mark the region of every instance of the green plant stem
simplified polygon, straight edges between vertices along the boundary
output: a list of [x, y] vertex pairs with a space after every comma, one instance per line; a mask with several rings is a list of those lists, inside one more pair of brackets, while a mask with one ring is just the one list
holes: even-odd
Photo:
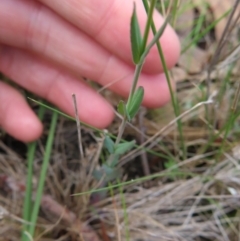
[[[156, 33], [154, 37], [147, 47], [145, 49], [142, 55], [141, 56], [139, 63], [136, 65], [134, 75], [133, 81], [128, 99], [126, 106], [128, 107], [131, 103], [133, 96], [136, 90], [137, 85], [145, 59], [153, 45], [156, 43], [163, 33], [167, 25], [168, 21], [168, 19], [166, 19], [164, 23], [157, 33]], [[127, 122], [127, 118], [125, 115], [124, 117], [121, 124], [119, 128], [119, 131], [115, 142], [115, 146], [117, 146], [121, 140]], [[114, 155], [113, 153], [110, 157], [110, 162], [114, 159]]]
[[[129, 221], [127, 209], [126, 202], [122, 186], [120, 185], [119, 185], [119, 189], [122, 206], [122, 208], [124, 212], [123, 214], [124, 218], [125, 232], [126, 236], [126, 240], [128, 241], [130, 240], [129, 225]], [[121, 183], [118, 179], [118, 184], [121, 184]]]
[[[164, 177], [168, 177], [172, 172], [172, 170], [166, 170], [166, 171], [159, 173], [157, 173], [139, 178], [130, 180], [131, 181], [127, 181], [116, 184], [111, 185], [111, 188], [120, 188], [118, 187], [123, 186], [132, 185], [138, 183], [138, 184], [142, 182], [150, 180], [156, 178]], [[76, 196], [89, 195], [90, 194], [109, 190], [109, 187], [104, 187], [102, 188], [94, 189], [84, 192], [73, 194], [72, 195], [72, 196]], [[188, 171], [174, 171], [175, 177], [184, 175], [190, 177], [196, 177], [197, 175], [198, 174]], [[212, 180], [213, 180], [213, 177], [211, 176], [207, 177], [204, 177]]]
[[141, 49], [141, 53], [143, 53], [146, 47], [149, 34], [150, 29], [152, 22], [152, 18], [154, 9], [156, 4], [156, 0], [152, 0], [150, 4], [150, 7], [148, 13], [147, 21], [143, 37], [142, 47]]
[[43, 164], [42, 165], [41, 170], [38, 187], [37, 191], [34, 205], [31, 217], [31, 225], [29, 229], [29, 233], [31, 237], [33, 237], [37, 219], [39, 211], [42, 195], [45, 181], [46, 177], [47, 170], [50, 158], [52, 148], [54, 137], [56, 127], [58, 116], [59, 115], [55, 112], [53, 112], [52, 121], [51, 119], [51, 124], [47, 141], [46, 148], [43, 160]]
[[[220, 18], [212, 22], [207, 28], [197, 35], [193, 37], [193, 38], [190, 43], [181, 50], [181, 54], [185, 53], [191, 46], [195, 44], [202, 38], [212, 29], [224, 18], [230, 13], [230, 10], [227, 11], [227, 12], [223, 14]], [[142, 0], [144, 1], [146, 0]]]
[[[120, 142], [122, 138], [123, 133], [125, 129], [127, 123], [127, 119], [128, 118], [124, 117], [119, 127], [119, 129], [117, 137], [115, 141], [115, 147], [117, 147], [117, 146]], [[109, 164], [112, 164], [115, 158], [115, 154], [114, 153], [110, 155], [108, 161]]]
[[145, 49], [141, 57], [139, 62], [136, 66], [134, 75], [133, 82], [128, 99], [126, 106], [127, 104], [127, 106], [131, 103], [133, 95], [134, 95], [138, 81], [145, 59], [147, 56], [150, 50], [156, 42], [158, 42], [159, 39], [163, 33], [166, 27], [168, 22], [168, 18], [167, 18], [162, 26], [157, 33], [156, 31], [154, 37], [152, 40], [149, 44]]
[[[32, 186], [33, 168], [33, 164], [36, 148], [37, 141], [28, 144], [27, 163], [27, 171], [26, 188], [24, 201], [23, 214], [23, 219], [28, 222], [30, 222], [31, 209], [32, 199]], [[25, 234], [24, 236], [24, 232], [28, 231], [29, 227], [29, 225], [25, 224], [23, 228], [21, 239], [23, 241], [28, 241], [28, 238]], [[39, 119], [42, 120], [44, 115], [45, 109], [43, 106], [40, 106], [38, 114]]]
[[138, 80], [140, 76], [143, 65], [143, 63], [140, 59], [140, 63], [136, 65], [134, 74], [133, 83], [131, 87], [130, 93], [128, 98], [126, 106], [129, 107], [127, 106], [131, 103], [134, 93], [135, 93], [138, 81]]
[[125, 129], [127, 122], [127, 121], [126, 117], [124, 117], [119, 128], [118, 134], [115, 142], [115, 146], [117, 146], [120, 142], [122, 138], [123, 133]]
[[[135, 69], [133, 81], [128, 99], [126, 106], [130, 105], [131, 102], [134, 94], [135, 93], [139, 77], [140, 77], [141, 72], [144, 62], [144, 61], [150, 50], [153, 46], [156, 43], [163, 33], [167, 25], [168, 19], [166, 19], [166, 20], [162, 26], [159, 30], [155, 35], [153, 39], [145, 49], [141, 57], [139, 62], [136, 66]], [[118, 135], [115, 142], [115, 146], [119, 143], [121, 139], [127, 122], [127, 118], [125, 117], [124, 117], [120, 126], [119, 129]], [[112, 155], [112, 159], [110, 156], [110, 160], [111, 160], [115, 157]]]
[[[176, 100], [169, 75], [168, 70], [166, 63], [161, 45], [159, 41], [156, 41], [157, 46], [160, 58], [166, 77], [170, 94], [173, 107], [175, 116], [178, 117], [180, 113], [178, 102]], [[181, 120], [178, 120], [177, 122], [178, 130], [180, 137], [181, 146], [183, 153], [183, 157], [185, 160], [186, 156], [186, 149], [184, 141], [183, 133], [182, 128], [182, 124]], [[146, 11], [148, 14], [149, 8], [147, 0], [142, 0]], [[154, 23], [153, 21], [151, 26], [154, 34], [156, 37], [156, 28]]]
[[[145, 49], [140, 59], [140, 62], [136, 65], [134, 74], [133, 83], [130, 92], [128, 100], [126, 106], [130, 105], [131, 102], [134, 94], [135, 93], [139, 77], [140, 77], [141, 72], [144, 62], [145, 59], [150, 50], [153, 46], [158, 40], [163, 33], [165, 28], [167, 25], [167, 18], [163, 25], [160, 29], [155, 35], [153, 39]], [[119, 129], [118, 135], [116, 140], [115, 145], [117, 145], [120, 141], [122, 137], [127, 121], [126, 117], [124, 117]]]
[[[220, 148], [219, 146], [219, 151], [218, 155], [216, 159], [218, 160], [223, 152], [224, 152], [224, 146], [225, 142], [227, 139], [227, 137], [229, 134], [234, 125], [235, 120], [236, 120], [240, 113], [240, 112], [237, 112], [236, 114], [237, 104], [239, 102], [240, 88], [240, 84], [239, 84], [237, 89], [236, 92], [232, 105], [229, 116], [228, 121], [227, 121], [224, 135], [223, 140], [221, 143]], [[232, 71], [232, 68], [231, 69]]]
[[[76, 121], [76, 119], [69, 115], [68, 115], [61, 111], [55, 108], [45, 104], [41, 102], [36, 100], [29, 97], [28, 98], [28, 99], [35, 103], [37, 103], [37, 104], [46, 108], [63, 116], [74, 121]], [[103, 131], [90, 125], [86, 123], [81, 121], [80, 124], [92, 129], [93, 130], [99, 132], [97, 133], [102, 133]]]
[[[163, 33], [167, 25], [168, 19], [166, 19], [166, 20], [160, 29], [155, 35], [153, 39], [145, 49], [142, 55], [138, 64], [136, 65], [134, 75], [132, 86], [130, 92], [126, 106], [130, 105], [134, 94], [136, 90], [137, 85], [145, 59], [150, 50], [157, 41], [158, 43], [158, 40]], [[127, 123], [127, 118], [128, 117], [124, 116], [121, 124], [119, 128], [118, 134], [115, 143], [115, 147], [119, 144], [122, 138], [123, 133], [125, 129], [125, 127]], [[109, 163], [112, 163], [113, 159], [114, 161], [115, 155], [113, 154], [111, 154], [109, 158]]]
[[172, 16], [173, 16], [171, 24], [173, 25], [171, 26], [175, 26], [176, 18], [178, 10], [179, 2], [179, 0], [174, 0], [174, 2], [172, 10]]

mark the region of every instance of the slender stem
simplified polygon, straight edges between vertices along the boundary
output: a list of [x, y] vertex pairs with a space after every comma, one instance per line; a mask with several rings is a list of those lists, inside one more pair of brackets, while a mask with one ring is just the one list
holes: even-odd
[[[35, 153], [37, 141], [28, 144], [27, 163], [27, 173], [26, 188], [24, 201], [23, 214], [23, 219], [28, 222], [30, 221], [32, 201], [32, 186], [33, 168], [33, 164]], [[23, 241], [27, 241], [29, 240], [27, 236], [23, 233], [25, 232], [29, 229], [29, 225], [25, 224], [23, 228], [21, 239]], [[43, 106], [40, 106], [38, 114], [39, 119], [42, 120], [44, 115], [45, 109]]]
[[[119, 129], [117, 137], [115, 141], [115, 147], [119, 144], [122, 138], [123, 133], [125, 129], [127, 123], [127, 119], [125, 116], [122, 121], [120, 127], [119, 125]], [[114, 153], [110, 155], [108, 160], [108, 164], [111, 166], [115, 158], [115, 154]]]
[[43, 160], [43, 164], [42, 165], [41, 170], [38, 187], [36, 195], [35, 202], [32, 213], [31, 218], [31, 225], [29, 229], [29, 233], [33, 238], [37, 219], [43, 191], [45, 179], [46, 177], [48, 165], [50, 158], [52, 148], [54, 137], [58, 116], [59, 115], [55, 112], [54, 111], [52, 118], [50, 129], [47, 141], [46, 148]]
[[173, 5], [172, 12], [173, 17], [172, 20], [172, 26], [175, 26], [176, 18], [179, 4], [179, 0], [175, 0]]
[[156, 0], [152, 0], [150, 4], [150, 8], [149, 8], [147, 21], [143, 37], [143, 41], [141, 51], [141, 53], [143, 53], [146, 47], [149, 34], [150, 28], [152, 23], [152, 19], [154, 8], [155, 8]]
[[79, 119], [78, 107], [77, 106], [76, 95], [74, 94], [72, 94], [73, 102], [74, 103], [75, 115], [77, 127], [78, 137], [79, 147], [80, 157], [82, 161], [84, 159], [84, 155], [82, 143], [81, 127], [81, 123]]
[[193, 36], [193, 38], [190, 43], [181, 50], [181, 54], [185, 53], [192, 45], [196, 44], [199, 40], [200, 39], [202, 38], [212, 29], [224, 18], [229, 14], [230, 10], [228, 10], [228, 11], [224, 13], [221, 17], [214, 21], [205, 29], [200, 33], [198, 34], [199, 35]]
[[[163, 33], [167, 25], [168, 20], [167, 18], [163, 25], [160, 29], [155, 35], [151, 42], [149, 44], [145, 49], [141, 57], [140, 61], [136, 66], [134, 74], [133, 82], [128, 99], [126, 106], [128, 106], [130, 105], [134, 94], [137, 86], [138, 80], [140, 76], [143, 65], [146, 57], [150, 50], [157, 41], [158, 43], [158, 40]], [[115, 145], [119, 144], [120, 141], [122, 137], [127, 121], [126, 117], [124, 117], [120, 126], [117, 138], [115, 142]], [[113, 157], [109, 159], [113, 159]]]
[[120, 127], [119, 128], [118, 134], [115, 142], [115, 146], [117, 146], [120, 142], [124, 131], [127, 123], [127, 119], [125, 118], [124, 118], [121, 123]]
[[150, 50], [156, 43], [160, 45], [158, 39], [159, 41], [159, 39], [162, 35], [168, 23], [170, 17], [168, 16], [165, 20], [165, 21], [161, 27], [157, 32], [155, 27], [154, 37], [146, 48], [144, 52], [141, 57], [140, 62], [140, 63], [144, 64], [143, 63], [148, 54]]
[[[54, 107], [52, 107], [48, 105], [44, 104], [41, 102], [36, 100], [29, 97], [28, 98], [28, 99], [35, 103], [37, 103], [39, 105], [44, 107], [49, 110], [53, 112], [55, 112], [71, 120], [76, 121], [72, 116], [68, 115], [65, 113], [59, 110]], [[99, 133], [102, 133], [103, 131], [86, 123], [81, 121], [81, 125], [85, 126], [92, 129], [93, 130]]]
[[139, 77], [141, 73], [142, 68], [145, 60], [150, 50], [159, 39], [163, 33], [166, 27], [168, 22], [168, 18], [167, 17], [164, 23], [157, 33], [155, 32], [154, 38], [151, 41], [147, 46], [144, 51], [141, 57], [139, 62], [136, 66], [134, 75], [133, 82], [130, 92], [129, 97], [127, 102], [127, 106], [130, 104], [132, 99], [133, 95], [135, 92]]
[[[170, 93], [172, 104], [174, 111], [176, 117], [178, 117], [180, 113], [179, 107], [175, 97], [168, 71], [168, 69], [166, 63], [161, 45], [159, 41], [156, 41], [157, 46], [160, 58], [166, 77]], [[183, 157], [185, 160], [186, 154], [186, 146], [185, 148], [183, 133], [182, 128], [182, 124], [181, 120], [178, 120], [177, 123], [179, 133], [181, 142], [181, 146], [183, 151]], [[142, 0], [146, 11], [148, 14], [149, 8], [147, 0]], [[151, 25], [153, 33], [155, 34], [155, 38], [156, 37], [158, 33], [157, 34], [156, 28], [154, 22], [152, 22], [152, 25]]]
[[[139, 63], [136, 65], [134, 74], [133, 81], [130, 92], [126, 105], [128, 108], [131, 103], [134, 94], [136, 90], [137, 85], [141, 72], [144, 62], [150, 50], [153, 46], [159, 39], [163, 33], [167, 25], [168, 21], [168, 19], [166, 19], [164, 23], [157, 33], [154, 36], [154, 37], [150, 43], [146, 46], [150, 26], [151, 26], [152, 19], [152, 15], [155, 4], [155, 0], [152, 1], [151, 10], [152, 11], [148, 16], [148, 20], [145, 31], [144, 38], [146, 42], [143, 44], [144, 48]], [[127, 121], [127, 119], [125, 115], [120, 126], [117, 138], [115, 142], [115, 146], [117, 146], [121, 140]], [[111, 161], [114, 157], [112, 154], [110, 158]]]
[[143, 65], [143, 61], [140, 60], [140, 63], [136, 65], [134, 74], [133, 81], [130, 92], [127, 102], [126, 106], [128, 106], [131, 102], [133, 96], [135, 92], [139, 77], [141, 73], [141, 70]]

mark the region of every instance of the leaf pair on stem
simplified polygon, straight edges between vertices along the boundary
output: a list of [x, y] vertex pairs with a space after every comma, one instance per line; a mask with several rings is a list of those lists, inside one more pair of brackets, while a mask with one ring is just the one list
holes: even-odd
[[145, 26], [144, 36], [142, 37], [137, 16], [135, 2], [134, 4], [133, 13], [132, 13], [130, 30], [132, 55], [133, 61], [136, 66], [133, 80], [129, 96], [126, 104], [122, 100], [119, 102], [117, 110], [122, 116], [122, 122], [119, 128], [119, 131], [115, 142], [106, 134], [104, 142], [104, 147], [107, 151], [109, 155], [105, 163], [101, 166], [99, 170], [95, 170], [93, 174], [96, 179], [98, 180], [102, 179], [104, 185], [111, 181], [118, 179], [121, 175], [121, 170], [117, 166], [120, 156], [131, 150], [135, 145], [135, 141], [125, 142], [121, 142], [121, 140], [127, 121], [131, 121], [135, 116], [138, 112], [142, 103], [144, 95], [144, 88], [141, 86], [137, 88], [137, 85], [145, 59], [147, 55], [152, 47], [159, 39], [163, 33], [168, 23], [168, 18], [164, 23], [160, 29], [155, 35], [151, 42], [147, 46], [147, 41], [149, 34], [150, 29], [152, 22], [152, 18], [155, 4], [156, 0], [152, 0], [149, 8], [147, 12], [148, 16], [146, 27]]

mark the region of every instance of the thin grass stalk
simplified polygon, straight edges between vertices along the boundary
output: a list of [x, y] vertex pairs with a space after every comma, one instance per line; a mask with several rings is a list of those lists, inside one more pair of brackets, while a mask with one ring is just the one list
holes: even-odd
[[[32, 202], [32, 187], [33, 167], [33, 163], [35, 155], [36, 146], [37, 142], [35, 141], [28, 144], [27, 161], [27, 171], [26, 188], [24, 201], [23, 214], [23, 219], [28, 222], [30, 222]], [[28, 237], [23, 233], [29, 230], [29, 225], [25, 224], [24, 225], [21, 238], [22, 241], [27, 241], [29, 240]], [[44, 115], [45, 109], [43, 106], [40, 106], [38, 114], [39, 119], [42, 120]]]
[[140, 63], [136, 65], [134, 75], [133, 81], [130, 92], [127, 102], [126, 106], [127, 106], [131, 103], [133, 95], [134, 95], [135, 91], [137, 86], [138, 80], [140, 76], [143, 65], [143, 64], [140, 60]]
[[[221, 19], [230, 13], [227, 23], [225, 27], [222, 35], [220, 40], [219, 41], [215, 52], [209, 64], [207, 71], [206, 85], [207, 85], [207, 99], [210, 94], [210, 89], [211, 81], [210, 76], [212, 71], [218, 60], [223, 47], [226, 41], [228, 31], [235, 12], [240, 1], [240, 0], [236, 0], [234, 5], [232, 9], [227, 11], [222, 17], [217, 20]], [[213, 128], [209, 128], [209, 143], [210, 143], [215, 139], [215, 135], [213, 131], [214, 125], [216, 123], [212, 122]], [[210, 123], [210, 115], [208, 106], [205, 106], [206, 118], [207, 122]]]
[[218, 159], [223, 152], [224, 150], [225, 139], [226, 140], [229, 133], [232, 129], [235, 121], [240, 114], [240, 112], [236, 112], [237, 104], [239, 100], [240, 90], [240, 85], [239, 83], [238, 88], [236, 91], [235, 97], [233, 101], [233, 102], [228, 119], [228, 121], [227, 121], [223, 140], [219, 149], [219, 152], [217, 158]]
[[227, 34], [230, 27], [231, 22], [240, 2], [240, 0], [236, 0], [231, 10], [230, 10], [226, 12], [228, 14], [230, 11], [230, 14], [222, 35], [220, 41], [219, 39], [218, 45], [214, 54], [209, 65], [209, 71], [211, 71], [211, 68], [216, 64], [224, 45], [228, 36]]
[[[196, 21], [196, 25], [194, 29], [193, 28], [193, 32], [192, 35], [193, 33], [193, 38], [195, 38], [195, 36], [198, 37], [201, 30], [203, 26], [206, 15], [206, 13], [202, 14], [201, 14]], [[207, 6], [205, 6], [204, 10], [206, 10]]]
[[166, 14], [166, 8], [163, 0], [160, 0], [160, 3], [161, 11], [164, 17]]
[[[55, 112], [71, 120], [75, 121], [77, 120], [73, 117], [61, 111], [56, 108], [52, 107], [41, 102], [36, 100], [29, 97], [28, 98], [28, 99], [37, 104], [44, 107], [49, 110], [53, 112]], [[93, 130], [99, 133], [103, 133], [103, 130], [101, 130], [90, 125], [86, 123], [81, 121], [81, 125], [85, 126], [92, 129]]]
[[110, 191], [110, 195], [112, 199], [113, 207], [113, 208], [115, 212], [115, 220], [116, 226], [115, 224], [117, 236], [117, 241], [121, 241], [122, 239], [121, 240], [120, 224], [119, 215], [117, 211], [118, 208], [116, 202], [115, 198], [114, 191], [111, 185], [109, 185], [110, 190], [108, 191]]
[[207, 28], [193, 38], [190, 43], [181, 50], [181, 54], [185, 53], [191, 46], [195, 44], [202, 38], [212, 29], [224, 18], [229, 14], [230, 10], [228, 11], [219, 18], [211, 23]]
[[150, 28], [151, 28], [153, 12], [155, 8], [156, 2], [156, 0], [152, 0], [150, 4], [150, 6], [148, 14], [147, 21], [143, 37], [143, 40], [141, 52], [143, 53], [146, 47], [149, 34]]
[[[231, 22], [233, 18], [235, 12], [239, 3], [239, 0], [236, 0], [234, 5], [231, 11], [227, 11], [227, 13], [231, 12], [230, 13], [227, 23], [222, 34], [221, 38], [218, 43], [216, 50], [208, 66], [207, 73], [206, 83], [207, 87], [207, 99], [210, 94], [210, 90], [211, 80], [210, 76], [212, 71], [218, 60], [220, 56], [220, 54], [226, 42], [227, 34], [230, 27]], [[208, 107], [209, 106], [205, 106], [206, 118], [207, 122], [211, 123], [210, 122], [210, 115]], [[212, 129], [209, 129], [210, 138], [208, 139], [211, 139], [211, 136], [214, 136]]]
[[[161, 62], [163, 66], [164, 72], [167, 80], [168, 86], [170, 92], [171, 100], [173, 107], [175, 116], [178, 117], [180, 114], [180, 108], [177, 101], [172, 87], [171, 82], [169, 75], [168, 70], [164, 56], [161, 45], [159, 41], [156, 42], [160, 58]], [[182, 123], [180, 119], [177, 122], [178, 130], [180, 137], [181, 146], [183, 153], [183, 159], [185, 159], [186, 155], [186, 149], [183, 134], [182, 127]], [[146, 11], [148, 14], [149, 8], [147, 0], [142, 0]], [[154, 23], [153, 21], [151, 26], [154, 35], [156, 35], [156, 28]]]
[[[172, 171], [173, 170], [166, 170], [166, 171], [159, 173], [154, 174], [142, 177], [143, 178], [138, 178], [123, 182], [115, 184], [112, 184], [111, 187], [112, 188], [117, 188], [127, 186], [139, 184], [143, 182], [158, 178], [164, 177], [168, 177], [171, 175]], [[108, 191], [110, 188], [108, 187], [104, 187], [102, 188], [94, 189], [84, 192], [73, 194], [72, 195], [72, 196], [76, 196], [89, 195], [93, 193], [101, 192], [104, 191]], [[198, 174], [188, 171], [174, 171], [174, 173], [175, 177], [179, 176], [180, 177], [184, 176], [182, 175], [189, 177], [196, 177]], [[209, 177], [210, 180], [214, 179], [212, 178], [214, 177]]]
[[[201, 152], [204, 153], [207, 151], [207, 150], [214, 142], [216, 140], [223, 135], [223, 140], [222, 145], [225, 139], [226, 141], [226, 134], [229, 133], [229, 132], [231, 128], [229, 127], [233, 126], [235, 120], [240, 116], [240, 112], [236, 113], [232, 108], [230, 115], [229, 113], [228, 121], [224, 124], [223, 128], [219, 131], [218, 132], [218, 133], [211, 136], [210, 136], [209, 140], [206, 145], [202, 148]], [[239, 90], [238, 88], [237, 93]], [[219, 150], [221, 148], [220, 146]], [[222, 152], [220, 151], [219, 151], [220, 153]]]
[[78, 135], [79, 149], [80, 157], [82, 161], [84, 159], [84, 155], [82, 143], [81, 127], [81, 123], [79, 119], [78, 108], [77, 104], [76, 95], [74, 94], [72, 94], [73, 101], [74, 105], [75, 113], [76, 122]]
[[175, 0], [173, 6], [172, 10], [172, 14], [173, 18], [172, 16], [172, 21], [171, 22], [172, 26], [175, 26], [177, 13], [178, 12], [179, 0]]
[[58, 116], [59, 115], [55, 112], [53, 112], [50, 128], [45, 151], [43, 159], [43, 163], [41, 169], [41, 170], [38, 187], [37, 191], [34, 205], [31, 217], [31, 225], [29, 229], [29, 235], [30, 233], [31, 237], [34, 237], [34, 234], [36, 223], [38, 216], [40, 205], [44, 187], [45, 180], [46, 178], [47, 170], [51, 154], [54, 138], [54, 136], [56, 128]]
[[[124, 212], [123, 215], [124, 213], [124, 224], [125, 230], [126, 240], [129, 241], [130, 239], [129, 224], [128, 214], [127, 209], [126, 202], [122, 186], [120, 185], [119, 188], [120, 197], [121, 197], [122, 208]], [[121, 183], [118, 179], [118, 184], [121, 184]]]
[[[221, 103], [223, 100], [223, 98], [227, 89], [227, 87], [230, 83], [230, 78], [232, 74], [232, 71], [234, 67], [234, 65], [231, 65], [225, 77], [222, 82], [218, 92], [219, 92], [218, 94], [217, 101], [218, 105], [221, 105]], [[216, 115], [214, 115], [213, 118], [213, 128], [217, 127], [218, 116]], [[213, 110], [216, 111], [216, 108]]]

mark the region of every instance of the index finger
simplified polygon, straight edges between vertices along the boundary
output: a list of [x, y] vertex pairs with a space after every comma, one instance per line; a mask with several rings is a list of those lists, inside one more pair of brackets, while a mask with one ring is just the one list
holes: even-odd
[[[129, 64], [129, 65], [133, 65], [131, 53], [130, 38], [130, 21], [133, 8], [133, 0], [106, 0], [102, 1], [96, 0], [47, 0], [38, 0], [46, 5], [93, 38], [106, 49], [114, 54]], [[164, 33], [160, 40], [168, 68], [171, 68], [177, 61], [180, 51], [180, 46], [177, 35], [172, 28], [168, 25], [164, 32]], [[156, 46], [154, 46], [148, 55], [144, 64], [143, 71], [150, 74], [155, 74], [163, 71], [162, 67]], [[137, 8], [137, 13], [141, 30], [143, 32], [146, 22], [147, 16], [141, 0], [135, 0]], [[163, 17], [155, 11], [154, 14], [154, 22], [157, 28], [160, 28], [164, 21]], [[149, 38], [153, 38], [151, 34]]]

